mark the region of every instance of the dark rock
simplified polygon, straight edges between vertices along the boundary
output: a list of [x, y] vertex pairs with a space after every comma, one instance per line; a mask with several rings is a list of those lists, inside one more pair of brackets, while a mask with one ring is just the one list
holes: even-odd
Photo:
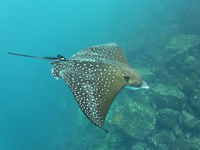
[[179, 121], [180, 119], [180, 125], [182, 125], [182, 126], [187, 128], [196, 130], [196, 131], [200, 132], [200, 120], [195, 117], [191, 114], [185, 111], [182, 111], [180, 117]]
[[176, 139], [173, 133], [173, 132], [165, 130], [162, 130], [157, 134], [156, 135], [159, 140], [158, 139], [159, 142], [164, 144], [168, 144], [172, 142]]
[[183, 93], [188, 97], [190, 97], [194, 90], [194, 89], [190, 87], [194, 87], [194, 83], [188, 78], [185, 78], [179, 82], [182, 82], [180, 83], [181, 87], [180, 88]]
[[161, 150], [159, 149], [166, 150], [164, 149], [168, 150], [168, 145], [177, 139], [175, 137], [173, 133], [174, 132], [172, 132], [165, 130], [160, 130], [162, 131], [158, 131], [154, 133], [151, 137], [148, 137], [148, 142], [154, 146], [152, 147], [156, 147], [154, 148], [159, 150]]
[[165, 108], [167, 109], [160, 109], [158, 113], [157, 124], [159, 127], [164, 128], [171, 129], [175, 127], [175, 126], [178, 122], [180, 113], [177, 111], [175, 111], [171, 109]]
[[154, 95], [153, 93], [152, 98], [155, 104], [158, 108], [169, 108], [180, 111], [181, 109], [182, 111], [185, 106], [187, 98], [177, 87], [173, 86], [171, 86], [163, 84], [157, 84], [152, 88]]
[[131, 150], [146, 150], [147, 144], [143, 142], [139, 142], [137, 143], [136, 143], [133, 145]]
[[170, 146], [169, 150], [192, 150], [191, 147], [191, 145], [188, 141], [184, 140], [176, 139], [178, 140], [176, 140], [170, 144]]
[[200, 150], [200, 137], [194, 137], [191, 139], [191, 143], [192, 145], [191, 144], [192, 150]]
[[155, 127], [156, 114], [155, 111], [151, 107], [144, 105], [132, 100], [132, 97], [130, 97], [122, 92], [123, 98], [123, 105], [119, 105], [119, 104], [115, 106], [115, 103], [112, 107], [107, 117], [107, 122], [112, 126], [114, 126], [118, 128], [123, 132], [134, 139], [140, 140], [144, 140], [145, 139], [154, 131]]
[[165, 57], [165, 60], [168, 61], [169, 61], [174, 58], [178, 55], [180, 54], [187, 53], [190, 49], [191, 48], [199, 44], [200, 38], [200, 36], [199, 35], [191, 34], [180, 34], [178, 35], [173, 37], [166, 47], [166, 55], [167, 53], [169, 57]]
[[[177, 75], [182, 73], [186, 75], [184, 76], [189, 76], [193, 73], [196, 73], [197, 68], [199, 67], [199, 63], [196, 58], [197, 57], [191, 56], [189, 54], [183, 53], [182, 54], [178, 54], [176, 57], [166, 64], [167, 67], [169, 67], [168, 71], [169, 70], [174, 71], [170, 73], [174, 74], [178, 74]], [[175, 69], [177, 70], [170, 70], [171, 66], [178, 66], [178, 68], [176, 67]]]
[[178, 126], [180, 125], [176, 125], [173, 130], [176, 137], [183, 139], [184, 138], [184, 134], [180, 127]]
[[200, 90], [195, 90], [193, 94], [191, 96], [189, 100], [189, 104], [192, 109], [198, 113], [200, 113]]

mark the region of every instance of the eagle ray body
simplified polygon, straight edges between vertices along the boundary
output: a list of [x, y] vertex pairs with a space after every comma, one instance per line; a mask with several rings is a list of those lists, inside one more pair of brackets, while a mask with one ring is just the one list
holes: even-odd
[[[52, 57], [53, 60], [57, 60], [53, 62], [52, 75], [57, 79], [61, 78], [67, 83], [71, 90], [79, 106], [88, 119], [95, 125], [99, 127], [104, 129], [104, 123], [108, 110], [114, 99], [118, 93], [123, 87], [128, 86], [139, 88], [145, 83], [145, 87], [144, 88], [148, 87], [146, 83], [142, 81], [142, 80], [138, 72], [130, 67], [127, 62], [126, 58], [123, 51], [117, 44], [113, 43], [98, 45], [84, 49], [75, 54], [71, 58], [67, 59], [60, 55], [57, 59], [54, 57]], [[35, 56], [31, 56], [12, 53], [9, 54], [31, 57], [35, 58]]]
[[92, 47], [85, 49], [79, 52], [71, 57], [68, 62], [61, 62], [54, 65], [53, 70], [53, 75], [57, 78], [62, 77], [69, 86], [81, 109], [88, 118], [93, 123], [101, 128], [104, 128], [104, 121], [107, 114], [109, 108], [113, 100], [120, 90], [125, 86], [126, 86], [127, 82], [122, 76], [123, 72], [123, 68], [130, 69], [122, 49], [118, 45], [114, 43], [109, 43], [111, 44], [106, 44]]

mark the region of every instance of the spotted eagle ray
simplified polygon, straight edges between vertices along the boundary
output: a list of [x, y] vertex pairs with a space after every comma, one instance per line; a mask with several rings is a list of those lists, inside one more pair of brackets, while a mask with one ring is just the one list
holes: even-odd
[[143, 81], [138, 71], [134, 69], [129, 65], [122, 49], [115, 43], [107, 43], [109, 44], [104, 44], [90, 47], [82, 50], [77, 53], [68, 59], [61, 55], [57, 55], [57, 57], [40, 57], [21, 54], [13, 53], [9, 52], [9, 54], [27, 57], [43, 59], [54, 61], [51, 64], [53, 65], [52, 72], [53, 76], [57, 79], [62, 78], [67, 84], [70, 88], [78, 104], [82, 111], [89, 120], [95, 125], [103, 129], [107, 132], [104, 126], [105, 119], [111, 104], [116, 96], [120, 91], [124, 87], [131, 89], [149, 88], [147, 84]]

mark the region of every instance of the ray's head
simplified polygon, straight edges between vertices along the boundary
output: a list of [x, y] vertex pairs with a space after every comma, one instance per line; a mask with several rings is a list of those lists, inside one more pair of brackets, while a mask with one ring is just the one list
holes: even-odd
[[140, 73], [136, 70], [130, 67], [124, 67], [121, 72], [121, 75], [125, 80], [127, 84], [127, 86], [138, 88], [141, 88], [143, 84], [143, 83]]

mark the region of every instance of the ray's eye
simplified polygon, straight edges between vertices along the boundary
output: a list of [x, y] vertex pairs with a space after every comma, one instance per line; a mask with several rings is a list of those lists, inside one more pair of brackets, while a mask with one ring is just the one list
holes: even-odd
[[126, 76], [124, 78], [128, 83], [130, 78], [131, 77]]
[[62, 61], [63, 60], [65, 60], [65, 57], [59, 54], [58, 53], [57, 58]]

